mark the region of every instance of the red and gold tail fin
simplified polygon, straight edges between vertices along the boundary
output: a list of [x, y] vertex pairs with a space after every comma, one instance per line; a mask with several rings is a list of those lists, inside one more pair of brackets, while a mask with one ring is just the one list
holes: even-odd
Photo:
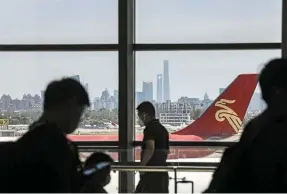
[[255, 89], [257, 85], [257, 74], [242, 74], [237, 77], [226, 89], [209, 107], [202, 115], [191, 124], [181, 130], [173, 133], [179, 135], [194, 135], [199, 136], [205, 139], [212, 137], [228, 137], [238, 133], [241, 128], [243, 119], [245, 115], [251, 99]]

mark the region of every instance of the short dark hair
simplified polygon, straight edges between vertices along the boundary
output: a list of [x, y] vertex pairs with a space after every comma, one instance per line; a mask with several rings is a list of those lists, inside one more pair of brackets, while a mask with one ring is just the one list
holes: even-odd
[[139, 113], [145, 113], [149, 115], [150, 116], [154, 117], [155, 115], [155, 109], [152, 103], [148, 101], [146, 101], [142, 102], [142, 103], [138, 105], [137, 110]]
[[[96, 152], [94, 153], [85, 161], [84, 165], [84, 169], [91, 168], [93, 168], [93, 166], [102, 162], [107, 162], [112, 163], [114, 162], [112, 158], [107, 154], [100, 152]], [[104, 169], [100, 171], [104, 173], [105, 174], [110, 173], [111, 170], [111, 166], [109, 166]]]
[[273, 90], [274, 87], [285, 89], [287, 89], [287, 59], [283, 58], [277, 58], [269, 61], [264, 67], [261, 71], [259, 77], [259, 84], [262, 92], [262, 96], [264, 100], [268, 103], [270, 99], [270, 98], [274, 91]]
[[87, 92], [80, 82], [70, 78], [63, 78], [63, 79], [50, 82], [47, 87], [44, 94], [44, 110], [47, 110], [59, 105], [63, 103], [72, 98], [76, 98], [77, 102], [79, 105], [83, 105], [90, 106], [89, 98]]
[[102, 162], [108, 162], [113, 163], [113, 160], [109, 155], [102, 152], [96, 152], [89, 156], [85, 163], [84, 167], [88, 167], [95, 164]]

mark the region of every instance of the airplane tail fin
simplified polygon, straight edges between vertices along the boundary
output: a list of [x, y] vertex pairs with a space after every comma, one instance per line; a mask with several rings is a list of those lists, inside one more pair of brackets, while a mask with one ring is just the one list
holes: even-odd
[[233, 135], [238, 133], [241, 128], [244, 117], [251, 99], [253, 95], [255, 89], [257, 85], [257, 74], [240, 74], [225, 90], [208, 108], [201, 116], [188, 126], [179, 131], [172, 133], [179, 135], [194, 135], [199, 136], [204, 139], [212, 137], [229, 137]]

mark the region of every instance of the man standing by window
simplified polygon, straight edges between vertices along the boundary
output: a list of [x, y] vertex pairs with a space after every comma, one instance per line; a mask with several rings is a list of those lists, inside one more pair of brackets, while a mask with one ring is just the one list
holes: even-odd
[[[148, 102], [143, 102], [137, 107], [139, 122], [140, 126], [145, 126], [144, 132], [144, 136], [142, 144], [141, 157], [141, 166], [165, 166], [169, 151], [169, 134], [165, 127], [155, 117], [155, 109], [152, 103]], [[135, 192], [138, 193], [168, 193], [169, 179], [167, 172], [140, 172], [140, 180]]]

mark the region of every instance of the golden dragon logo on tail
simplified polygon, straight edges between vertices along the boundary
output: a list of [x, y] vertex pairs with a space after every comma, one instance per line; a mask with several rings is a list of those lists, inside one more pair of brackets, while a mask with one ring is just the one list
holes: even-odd
[[232, 104], [236, 101], [234, 100], [220, 99], [222, 100], [217, 101], [215, 104], [216, 107], [220, 107], [221, 109], [216, 112], [215, 115], [215, 119], [220, 122], [227, 120], [235, 132], [238, 133], [241, 128], [242, 124], [242, 122], [240, 118], [238, 116], [236, 112], [231, 109], [231, 108], [226, 105], [228, 104]]

